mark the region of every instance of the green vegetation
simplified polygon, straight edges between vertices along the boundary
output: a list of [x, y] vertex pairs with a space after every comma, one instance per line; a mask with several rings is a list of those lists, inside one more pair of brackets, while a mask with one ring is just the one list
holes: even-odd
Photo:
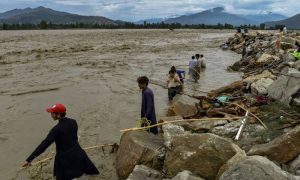
[[[39, 24], [28, 24], [30, 23], [22, 24], [12, 24], [4, 23], [0, 24], [0, 30], [23, 30], [46, 29], [235, 29], [236, 27], [230, 24], [226, 24], [208, 25], [203, 24], [187, 25], [183, 25], [179, 23], [177, 23], [167, 24], [163, 22], [159, 23], [150, 23], [144, 22], [144, 24], [138, 24], [127, 22], [120, 22], [117, 24], [93, 24], [83, 23], [57, 24], [53, 24], [53, 23], [42, 20]], [[248, 25], [238, 26], [242, 28], [255, 29], [263, 29], [265, 28], [264, 24], [260, 25], [261, 26], [252, 25]]]

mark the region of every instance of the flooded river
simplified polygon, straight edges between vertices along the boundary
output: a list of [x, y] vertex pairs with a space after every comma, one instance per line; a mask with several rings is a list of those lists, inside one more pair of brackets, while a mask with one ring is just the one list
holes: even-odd
[[[193, 94], [199, 94], [197, 90], [208, 91], [223, 86], [240, 79], [240, 74], [225, 72], [227, 66], [240, 59], [239, 55], [229, 51], [223, 51], [217, 47], [228, 38], [234, 32], [215, 30], [177, 30], [173, 31], [165, 30], [54, 30], [50, 31], [0, 31], [0, 162], [0, 179], [27, 179], [32, 178], [51, 177], [52, 169], [52, 160], [41, 167], [33, 167], [29, 170], [19, 170], [20, 166], [56, 123], [51, 119], [49, 114], [45, 112], [45, 108], [59, 101], [67, 106], [67, 116], [76, 119], [79, 125], [79, 140], [82, 147], [86, 147], [104, 143], [119, 142], [121, 135], [118, 130], [136, 126], [140, 114], [141, 96], [136, 82], [137, 76], [146, 75], [153, 79], [165, 82], [170, 67], [174, 65], [187, 70], [187, 65], [191, 56], [197, 53], [204, 54], [207, 65], [206, 71], [202, 72], [200, 81], [196, 84], [192, 82], [186, 82], [186, 90]], [[100, 179], [116, 179], [115, 173], [111, 168], [114, 162], [106, 159], [100, 150], [89, 150], [88, 154], [102, 172]], [[168, 107], [167, 90], [159, 86], [150, 84], [155, 95], [156, 111], [158, 117], [164, 116]], [[53, 144], [42, 157], [46, 157], [55, 149]], [[39, 174], [32, 173], [32, 170], [38, 168]]]

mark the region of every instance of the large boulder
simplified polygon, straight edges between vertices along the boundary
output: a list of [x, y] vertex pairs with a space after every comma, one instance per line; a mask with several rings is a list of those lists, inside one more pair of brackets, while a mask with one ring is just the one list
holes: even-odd
[[164, 169], [167, 174], [172, 177], [183, 170], [187, 170], [198, 176], [202, 177], [206, 179], [215, 179], [216, 176], [221, 166], [222, 166], [230, 159], [238, 153], [244, 152], [240, 148], [228, 140], [210, 133], [205, 134], [192, 134], [174, 137], [172, 144], [172, 149], [167, 153], [166, 158], [164, 164]]
[[292, 130], [276, 138], [268, 143], [253, 146], [248, 152], [247, 154], [250, 155], [257, 155], [266, 156], [267, 158], [280, 164], [286, 163], [295, 158], [300, 152], [300, 140], [299, 142], [300, 136], [300, 126], [297, 126]]
[[272, 79], [268, 78], [263, 78], [251, 84], [251, 93], [255, 95], [266, 95], [268, 94], [268, 90], [267, 89], [274, 81]]
[[[206, 120], [192, 121], [188, 121], [188, 118], [185, 122], [184, 119], [180, 116], [170, 116], [168, 117], [164, 117], [160, 118], [159, 122], [166, 122], [171, 121], [184, 120], [181, 122], [177, 122], [176, 125], [180, 126], [184, 128], [184, 131], [188, 131], [200, 133], [207, 132], [209, 131], [213, 128], [218, 126], [222, 126], [228, 123], [228, 121], [223, 119], [217, 120]], [[167, 129], [171, 128], [172, 130], [171, 124], [170, 126], [166, 126]], [[176, 129], [175, 126], [173, 127], [175, 128], [174, 131]], [[177, 132], [180, 134], [183, 134], [179, 132]], [[174, 125], [176, 123], [172, 124]], [[177, 129], [178, 131], [178, 128]]]
[[300, 155], [298, 155], [297, 158], [296, 158], [290, 162], [288, 164], [287, 168], [288, 172], [298, 175], [300, 175]]
[[225, 137], [231, 138], [236, 135], [238, 131], [240, 126], [241, 126], [241, 121], [239, 120], [235, 120], [237, 121], [234, 121], [223, 126], [219, 126], [212, 129], [211, 132], [214, 134]]
[[268, 95], [273, 98], [278, 100], [287, 105], [289, 105], [292, 99], [292, 95], [296, 93], [300, 88], [300, 71], [297, 70], [292, 68], [288, 68], [288, 71], [286, 76], [281, 76], [271, 84], [268, 88]]
[[153, 134], [146, 131], [130, 131], [132, 132], [127, 132], [123, 134], [120, 141], [120, 145], [117, 153], [116, 162], [116, 167], [117, 173], [120, 178], [127, 178], [129, 174], [133, 171], [135, 165], [143, 164], [150, 167], [155, 167], [156, 165], [154, 164], [155, 160], [159, 154], [158, 149], [164, 145], [164, 141], [162, 137]]
[[165, 141], [165, 145], [170, 148], [171, 144], [172, 141], [175, 136], [182, 135], [186, 134], [188, 132], [185, 132], [184, 128], [180, 126], [173, 124], [166, 124], [162, 126], [164, 141]]
[[249, 157], [245, 157], [240, 160], [221, 175], [220, 180], [241, 180], [239, 179], [246, 180], [295, 180], [300, 178], [296, 177], [284, 171], [279, 167], [271, 161], [264, 157], [258, 156], [251, 156]]
[[283, 38], [282, 36], [281, 42], [286, 43], [288, 43], [294, 45], [296, 43], [296, 39], [294, 38], [289, 37], [285, 36]]
[[190, 123], [188, 128], [187, 126], [186, 129], [187, 129], [193, 132], [202, 133], [207, 132], [211, 130], [215, 127], [223, 126], [228, 123], [228, 121], [223, 119], [219, 119], [221, 120], [211, 120], [195, 121]]
[[260, 74], [253, 75], [248, 77], [243, 80], [243, 82], [250, 83], [251, 83], [255, 82], [263, 78], [273, 78], [274, 76], [270, 71], [266, 70], [264, 71]]
[[300, 60], [296, 61], [293, 65], [293, 67], [299, 71], [300, 71]]
[[283, 42], [281, 42], [281, 49], [285, 50], [292, 49], [294, 48], [294, 44]]
[[219, 179], [222, 174], [226, 171], [232, 166], [238, 162], [242, 159], [246, 157], [247, 156], [245, 152], [240, 152], [242, 153], [238, 153], [235, 155], [229, 160], [219, 169], [216, 179]]
[[169, 116], [165, 117], [161, 117], [159, 120], [159, 123], [165, 122], [169, 122], [180, 121], [172, 124], [175, 124], [179, 126], [183, 126], [181, 127], [188, 126], [190, 123], [188, 121], [184, 121], [183, 117], [181, 116]]
[[275, 61], [279, 60], [279, 57], [275, 56], [265, 53], [263, 54], [262, 54], [260, 58], [255, 62], [261, 64], [267, 64], [265, 63], [271, 62], [277, 60]]
[[172, 115], [186, 117], [192, 116], [196, 114], [197, 114], [198, 111], [196, 107], [194, 106], [196, 105], [187, 104], [180, 101], [178, 101], [174, 103], [174, 105], [169, 108], [169, 114]]
[[174, 177], [171, 179], [162, 179], [165, 180], [205, 180], [200, 177], [195, 176], [189, 171], [185, 170], [179, 173]]
[[144, 165], [136, 165], [132, 173], [131, 173], [127, 179], [128, 180], [161, 180], [162, 178], [162, 177], [161, 173], [148, 167]]

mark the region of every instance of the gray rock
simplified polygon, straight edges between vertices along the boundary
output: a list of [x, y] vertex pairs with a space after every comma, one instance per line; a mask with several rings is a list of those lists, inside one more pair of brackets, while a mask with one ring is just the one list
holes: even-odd
[[298, 157], [293, 160], [289, 163], [288, 162], [288, 166], [287, 168], [289, 172], [297, 175], [300, 175], [300, 155], [298, 155]]
[[284, 171], [279, 167], [271, 161], [264, 157], [258, 156], [249, 156], [251, 157], [246, 157], [242, 159], [235, 164], [233, 165], [226, 171], [221, 175], [220, 180], [273, 180], [295, 180], [300, 178], [295, 176], [294, 176]]
[[179, 173], [174, 177], [171, 179], [163, 179], [166, 180], [205, 180], [200, 177], [194, 176], [193, 176], [191, 172], [186, 170], [183, 171]]
[[289, 105], [292, 99], [292, 97], [291, 96], [297, 92], [300, 88], [300, 71], [297, 70], [289, 67], [287, 75], [291, 75], [289, 76], [281, 76], [268, 87], [268, 95], [273, 98], [278, 100], [287, 105]]
[[127, 132], [123, 134], [120, 141], [120, 145], [117, 153], [116, 162], [116, 167], [117, 173], [120, 178], [127, 178], [129, 174], [133, 171], [135, 165], [143, 164], [150, 167], [156, 167], [155, 160], [160, 154], [159, 149], [164, 146], [164, 142], [163, 138], [157, 135], [153, 135], [153, 134], [146, 131], [130, 131], [132, 132]]
[[276, 138], [268, 143], [253, 146], [248, 152], [247, 154], [250, 155], [255, 155], [266, 156], [267, 158], [280, 164], [283, 164], [288, 162], [292, 160], [300, 154], [300, 140], [299, 142], [300, 136], [300, 126], [297, 126], [292, 130]]
[[128, 180], [159, 180], [163, 179], [160, 177], [162, 177], [161, 173], [146, 166], [142, 165], [136, 165], [133, 171], [129, 176], [127, 179]]
[[198, 176], [202, 177], [209, 180], [215, 178], [221, 166], [222, 166], [231, 158], [238, 153], [244, 152], [239, 147], [228, 140], [224, 138], [208, 133], [203, 134], [192, 134], [174, 137], [172, 144], [172, 149], [167, 153], [166, 158], [164, 162], [164, 169], [167, 174], [171, 177], [184, 170], [187, 170]]
[[202, 121], [195, 121], [190, 123], [190, 127], [189, 127], [191, 131], [199, 133], [203, 132], [207, 132], [211, 130], [215, 127], [222, 126], [228, 123], [228, 121], [226, 120], [204, 120]]
[[180, 126], [172, 124], [166, 124], [162, 126], [162, 127], [164, 134], [163, 132], [164, 141], [166, 142], [164, 142], [166, 146], [170, 148], [172, 140], [174, 136], [183, 135], [187, 133], [188, 132], [185, 132], [184, 128]]
[[286, 43], [288, 43], [294, 45], [296, 43], [296, 39], [290, 37], [284, 36], [283, 38], [282, 36], [281, 42]]
[[294, 44], [283, 42], [281, 42], [281, 49], [285, 50], [292, 49], [294, 48]]
[[179, 116], [185, 117], [188, 117], [196, 114], [198, 110], [197, 109], [193, 103], [193, 105], [185, 103], [182, 102], [182, 101], [178, 101], [176, 102], [169, 108], [169, 112], [173, 112], [169, 114]]
[[300, 60], [299, 60], [295, 62], [293, 66], [293, 68], [294, 68], [300, 71]]
[[252, 94], [257, 95], [266, 95], [268, 94], [268, 90], [267, 89], [274, 81], [272, 79], [268, 78], [263, 78], [251, 84], [251, 90]]
[[263, 54], [262, 54], [258, 60], [257, 59], [256, 63], [262, 63], [262, 64], [270, 62], [277, 60], [279, 60], [279, 57], [265, 53]]
[[292, 101], [292, 105], [296, 106], [300, 106], [300, 98], [294, 98]]
[[237, 134], [238, 130], [241, 125], [241, 121], [239, 120], [235, 120], [237, 121], [234, 121], [223, 126], [219, 126], [212, 129], [211, 132], [211, 133], [221, 136], [231, 138]]

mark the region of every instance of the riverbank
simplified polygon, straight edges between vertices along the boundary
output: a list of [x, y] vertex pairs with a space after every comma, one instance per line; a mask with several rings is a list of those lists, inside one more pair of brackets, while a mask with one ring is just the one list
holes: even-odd
[[[218, 46], [233, 34], [233, 31], [221, 30], [74, 30], [46, 30], [44, 31], [0, 31], [0, 101], [0, 113], [1, 117], [0, 128], [1, 157], [0, 174], [1, 179], [9, 179], [15, 177], [19, 179], [25, 179], [42, 177], [51, 178], [53, 160], [46, 162], [35, 171], [30, 169], [19, 171], [19, 167], [26, 158], [45, 137], [50, 129], [56, 124], [45, 110], [48, 106], [58, 102], [64, 103], [67, 107], [67, 116], [76, 119], [79, 125], [79, 141], [82, 147], [87, 147], [102, 144], [119, 142], [121, 136], [120, 129], [137, 126], [137, 119], [139, 118], [141, 98], [136, 81], [137, 76], [146, 75], [155, 80], [164, 81], [169, 69], [173, 65], [186, 65], [192, 54], [203, 53], [207, 59], [208, 69], [203, 73], [199, 84], [186, 83], [190, 93], [196, 95], [203, 95], [196, 90], [210, 91], [240, 79], [240, 74], [225, 71], [226, 67], [240, 59], [240, 55], [229, 51], [224, 52]], [[99, 169], [103, 171], [99, 179], [117, 179], [114, 164], [114, 154], [109, 153], [111, 149], [107, 147], [104, 155], [101, 148], [87, 150], [88, 154]], [[156, 112], [158, 117], [164, 117], [169, 107], [166, 90], [153, 84], [149, 84], [155, 93]], [[46, 153], [34, 161], [38, 161], [51, 155], [56, 145], [52, 145]], [[182, 97], [183, 100], [189, 101], [188, 97]]]
[[300, 86], [299, 61], [290, 54], [300, 37], [296, 32], [284, 37], [279, 51], [275, 49], [276, 36], [269, 32], [254, 32], [246, 35], [236, 34], [228, 40], [228, 48], [242, 54], [245, 43], [245, 51], [242, 59], [236, 62], [230, 69], [244, 72], [243, 79], [223, 87], [210, 91], [207, 96], [193, 96], [197, 103], [187, 101], [183, 102], [179, 99], [169, 108], [169, 117], [161, 118], [163, 134], [159, 136], [154, 136], [144, 131], [129, 131], [123, 134], [117, 156], [117, 173], [120, 178], [139, 179], [150, 177], [150, 179], [180, 179], [184, 178], [205, 179], [269, 179], [299, 179], [300, 162], [299, 164], [300, 110], [298, 102]]

